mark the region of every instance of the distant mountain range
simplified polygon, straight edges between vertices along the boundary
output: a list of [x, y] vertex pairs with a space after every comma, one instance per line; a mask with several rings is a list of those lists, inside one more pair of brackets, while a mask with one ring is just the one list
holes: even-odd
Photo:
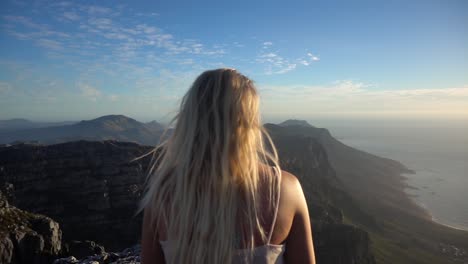
[[36, 128], [51, 127], [67, 125], [71, 125], [71, 124], [77, 123], [73, 121], [55, 122], [36, 122], [25, 119], [15, 118], [17, 119], [1, 120], [0, 121], [0, 131], [10, 131], [28, 129]]
[[62, 123], [37, 123], [22, 119], [0, 121], [0, 143], [5, 144], [11, 144], [17, 142], [33, 142], [45, 144], [52, 144], [78, 140], [114, 140], [136, 142], [146, 145], [155, 145], [159, 140], [159, 138], [164, 130], [164, 126], [156, 121], [152, 121], [148, 123], [143, 123], [122, 115], [107, 115], [91, 120], [85, 120], [70, 124], [68, 122]]

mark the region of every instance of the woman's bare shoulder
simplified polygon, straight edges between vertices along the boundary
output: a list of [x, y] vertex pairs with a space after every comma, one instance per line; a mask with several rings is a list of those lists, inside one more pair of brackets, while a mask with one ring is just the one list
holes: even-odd
[[282, 170], [281, 172], [281, 176], [282, 188], [283, 189], [286, 191], [290, 191], [294, 192], [298, 191], [298, 189], [302, 190], [300, 182], [298, 178], [293, 174], [287, 171]]
[[303, 193], [301, 185], [299, 179], [293, 174], [289, 172], [282, 170], [281, 173], [281, 197], [282, 203], [287, 204], [290, 208], [294, 210], [294, 211], [298, 209], [302, 200]]
[[289, 217], [291, 217], [288, 234], [286, 239], [287, 247], [286, 262], [291, 263], [315, 263], [315, 255], [313, 245], [309, 213], [303, 190], [299, 180], [295, 175], [286, 171], [282, 171], [282, 188], [281, 192], [282, 198], [280, 199], [283, 204], [290, 208], [287, 212]]

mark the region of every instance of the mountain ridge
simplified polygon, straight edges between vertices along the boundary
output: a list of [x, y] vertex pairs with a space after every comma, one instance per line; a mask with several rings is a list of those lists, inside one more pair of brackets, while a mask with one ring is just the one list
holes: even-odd
[[309, 127], [314, 127], [306, 121], [305, 120], [293, 119], [289, 119], [277, 124], [280, 126], [286, 127], [287, 126], [292, 126]]
[[9, 144], [13, 142], [34, 141], [45, 144], [53, 144], [76, 140], [110, 140], [133, 141], [148, 145], [154, 145], [159, 141], [159, 137], [162, 133], [164, 129], [162, 125], [154, 121], [145, 124], [134, 119], [123, 115], [106, 115], [90, 120], [83, 120], [73, 124], [49, 127], [34, 128], [15, 131], [0, 131], [0, 143], [5, 144]]
[[12, 131], [28, 129], [46, 127], [50, 127], [66, 125], [77, 123], [73, 121], [51, 122], [37, 122], [22, 118], [12, 118], [14, 119], [0, 120], [0, 131]]

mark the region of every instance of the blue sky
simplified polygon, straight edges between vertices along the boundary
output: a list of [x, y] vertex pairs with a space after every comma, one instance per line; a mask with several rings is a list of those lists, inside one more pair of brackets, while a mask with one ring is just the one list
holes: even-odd
[[236, 68], [256, 81], [262, 100], [262, 114], [267, 118], [428, 117], [468, 117], [468, 1], [287, 1], [171, 1], [4, 1], [0, 4], [0, 42], [0, 119], [20, 117], [36, 120], [73, 120], [88, 119], [107, 114], [124, 114], [140, 120], [168, 120], [177, 110], [178, 102], [195, 77], [204, 70], [219, 67]]

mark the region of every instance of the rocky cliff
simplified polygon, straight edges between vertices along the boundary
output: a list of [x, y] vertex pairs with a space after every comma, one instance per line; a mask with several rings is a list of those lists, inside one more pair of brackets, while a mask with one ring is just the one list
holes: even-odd
[[[135, 144], [111, 141], [97, 142], [78, 141], [48, 146], [19, 145], [0, 148], [0, 184], [12, 184], [14, 189], [10, 199], [19, 208], [47, 215], [57, 220], [61, 225], [65, 240], [94, 240], [112, 250], [119, 250], [139, 243], [141, 216], [134, 216], [145, 178], [148, 158], [135, 162], [130, 162], [134, 158], [148, 152], [152, 148]], [[326, 152], [318, 142], [308, 137], [292, 137], [276, 134], [274, 140], [278, 147], [283, 169], [290, 171], [298, 176], [303, 186], [311, 214], [318, 263], [374, 263], [374, 259], [370, 251], [368, 234], [356, 227], [345, 224], [343, 220], [347, 215], [347, 211], [357, 212], [358, 216], [372, 223], [372, 218], [365, 215], [341, 188], [341, 185], [328, 161]]]
[[132, 159], [145, 153], [151, 149], [137, 144], [108, 141], [99, 142], [78, 141], [48, 146], [22, 145], [0, 148], [0, 183], [8, 183], [13, 185], [14, 191], [11, 200], [17, 207], [35, 213], [47, 215], [60, 223], [63, 231], [65, 240], [92, 240], [97, 241], [112, 249], [118, 249], [136, 242], [139, 236], [140, 219], [134, 216], [137, 204], [145, 177], [145, 165], [140, 162], [131, 162]]
[[42, 215], [34, 214], [24, 211], [10, 205], [2, 191], [0, 191], [0, 263], [28, 264], [33, 263], [38, 264], [49, 263], [61, 252], [62, 240], [62, 233], [57, 222], [48, 217]]

